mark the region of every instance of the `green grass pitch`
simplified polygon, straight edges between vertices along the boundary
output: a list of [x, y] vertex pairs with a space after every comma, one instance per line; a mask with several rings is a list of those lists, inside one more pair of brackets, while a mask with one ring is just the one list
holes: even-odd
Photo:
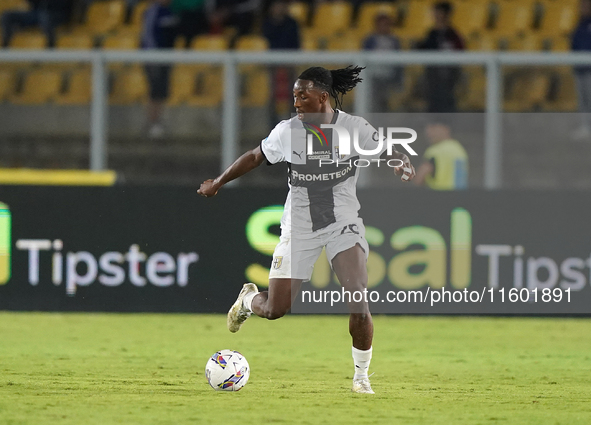
[[[273, 322], [251, 317], [237, 335], [226, 331], [224, 315], [68, 314], [0, 313], [0, 424], [203, 424], [226, 423], [249, 424], [378, 424], [591, 424], [591, 321], [583, 319], [397, 317], [375, 316], [374, 358], [370, 369], [375, 396], [351, 394], [352, 362], [346, 316], [289, 316]], [[252, 371], [248, 385], [238, 393], [214, 392], [206, 382], [203, 368], [210, 355], [223, 347], [241, 351], [250, 363]]]

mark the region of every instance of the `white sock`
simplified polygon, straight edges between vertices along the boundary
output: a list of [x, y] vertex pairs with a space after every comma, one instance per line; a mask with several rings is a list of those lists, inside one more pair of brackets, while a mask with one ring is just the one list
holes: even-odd
[[354, 361], [355, 369], [354, 380], [363, 379], [368, 379], [368, 371], [370, 363], [372, 356], [372, 347], [367, 350], [359, 350], [352, 346], [352, 356]]
[[249, 312], [252, 312], [252, 302], [255, 296], [258, 295], [258, 292], [253, 292], [244, 296], [242, 304]]

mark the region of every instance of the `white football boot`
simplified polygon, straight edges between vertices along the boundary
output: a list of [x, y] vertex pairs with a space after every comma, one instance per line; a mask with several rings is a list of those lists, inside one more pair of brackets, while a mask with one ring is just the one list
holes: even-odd
[[237, 299], [230, 309], [227, 315], [227, 326], [230, 332], [234, 333], [238, 331], [244, 321], [252, 314], [243, 305], [244, 296], [248, 294], [253, 292], [258, 293], [258, 289], [256, 285], [252, 283], [245, 283], [242, 289], [239, 294]]
[[361, 379], [353, 380], [353, 383], [351, 391], [355, 393], [366, 394], [375, 394], [371, 387], [370, 382], [368, 378], [364, 378], [366, 379]]

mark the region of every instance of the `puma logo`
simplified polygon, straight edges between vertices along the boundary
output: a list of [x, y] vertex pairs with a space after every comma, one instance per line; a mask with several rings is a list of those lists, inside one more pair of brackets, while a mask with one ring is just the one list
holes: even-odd
[[302, 157], [301, 156], [304, 151], [302, 151], [299, 153], [298, 153], [295, 151], [292, 152], [299, 157], [301, 161]]

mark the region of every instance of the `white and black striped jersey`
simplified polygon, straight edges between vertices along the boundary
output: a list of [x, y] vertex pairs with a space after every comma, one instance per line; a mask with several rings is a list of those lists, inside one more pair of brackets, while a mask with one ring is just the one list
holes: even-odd
[[[289, 120], [281, 121], [261, 143], [261, 149], [269, 164], [288, 162], [288, 184], [290, 189], [287, 198], [281, 224], [282, 234], [296, 233], [302, 235], [331, 230], [331, 224], [357, 218], [360, 206], [356, 194], [356, 183], [359, 176], [355, 161], [361, 158], [365, 160], [379, 157], [386, 149], [385, 145], [373, 156], [361, 156], [354, 150], [353, 137], [356, 128], [359, 136], [359, 147], [364, 150], [376, 150], [378, 146], [378, 132], [364, 118], [351, 115], [336, 109], [331, 123], [346, 128], [351, 138], [351, 153], [347, 155], [339, 155], [338, 136], [336, 130], [329, 128], [323, 129], [316, 125], [305, 123], [295, 117]], [[311, 135], [313, 147], [310, 155], [307, 144], [308, 135]]]

